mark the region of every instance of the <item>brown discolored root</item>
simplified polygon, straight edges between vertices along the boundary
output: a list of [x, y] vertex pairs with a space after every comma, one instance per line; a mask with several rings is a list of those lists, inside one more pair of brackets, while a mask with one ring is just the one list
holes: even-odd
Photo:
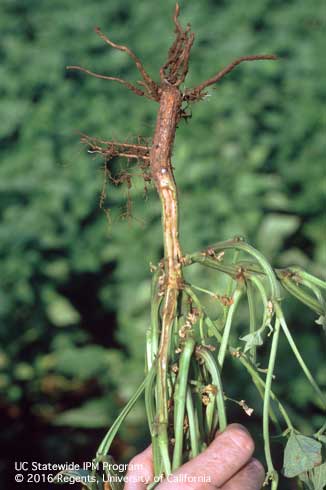
[[108, 161], [116, 157], [121, 157], [129, 159], [143, 160], [145, 161], [150, 159], [149, 155], [151, 147], [147, 145], [140, 144], [126, 143], [122, 143], [114, 141], [109, 141], [103, 140], [85, 135], [83, 135], [81, 139], [81, 143], [88, 145], [88, 152], [92, 154], [93, 153], [97, 153], [102, 155]]
[[189, 59], [191, 50], [195, 36], [190, 30], [190, 26], [189, 23], [184, 31], [178, 19], [180, 10], [178, 3], [177, 2], [173, 19], [175, 26], [175, 30], [176, 38], [169, 51], [167, 60], [160, 70], [160, 74], [161, 82], [165, 81], [174, 86], [179, 87], [185, 80], [188, 71]]

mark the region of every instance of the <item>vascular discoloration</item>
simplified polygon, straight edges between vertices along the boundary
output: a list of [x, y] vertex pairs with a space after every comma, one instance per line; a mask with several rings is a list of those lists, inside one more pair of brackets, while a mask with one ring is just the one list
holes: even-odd
[[180, 260], [182, 256], [180, 248], [178, 233], [178, 207], [177, 192], [171, 162], [171, 156], [177, 124], [180, 116], [182, 97], [178, 88], [165, 82], [162, 87], [160, 102], [155, 131], [150, 156], [151, 173], [161, 200], [163, 211], [162, 215], [164, 243], [165, 291], [162, 313], [162, 329], [159, 350], [158, 375], [160, 380], [158, 387], [158, 403], [161, 409], [159, 415], [159, 431], [167, 433], [168, 413], [167, 372], [169, 347], [171, 338], [171, 333], [177, 305], [178, 293], [182, 280], [182, 273]]
[[171, 175], [173, 180], [172, 172], [169, 172], [171, 165], [171, 155], [176, 129], [180, 116], [180, 110], [182, 101], [182, 97], [178, 88], [165, 82], [161, 89], [160, 107], [158, 112], [155, 131], [152, 146], [150, 153], [152, 176], [156, 185], [158, 192], [161, 185], [162, 169], [166, 169]]

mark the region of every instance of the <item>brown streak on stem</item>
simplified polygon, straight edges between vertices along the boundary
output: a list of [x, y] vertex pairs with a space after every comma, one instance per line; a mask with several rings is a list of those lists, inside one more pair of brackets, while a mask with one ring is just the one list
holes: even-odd
[[167, 389], [167, 376], [169, 349], [173, 322], [177, 305], [177, 300], [182, 278], [182, 273], [180, 261], [181, 253], [178, 236], [178, 210], [177, 191], [171, 163], [171, 154], [181, 107], [182, 97], [178, 88], [165, 82], [162, 87], [159, 111], [150, 156], [151, 173], [162, 203], [163, 213], [162, 219], [163, 223], [165, 270], [165, 293], [162, 314], [162, 329], [158, 357], [158, 402], [159, 412], [158, 416], [159, 432], [164, 439], [168, 440], [167, 430], [168, 426], [168, 413], [167, 404], [168, 400]]

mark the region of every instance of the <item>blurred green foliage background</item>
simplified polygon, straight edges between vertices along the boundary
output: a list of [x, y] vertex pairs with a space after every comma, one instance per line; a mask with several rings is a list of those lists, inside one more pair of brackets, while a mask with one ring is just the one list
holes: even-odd
[[[136, 136], [152, 137], [157, 104], [129, 93], [124, 87], [64, 70], [67, 64], [78, 64], [97, 72], [136, 81], [140, 77], [126, 54], [111, 49], [94, 34], [96, 24], [116, 42], [128, 44], [140, 57], [155, 79], [173, 39], [172, 13], [175, 1], [125, 0], [69, 0], [2, 0], [0, 10], [1, 45], [0, 88], [0, 127], [1, 149], [0, 182], [0, 403], [3, 458], [0, 467], [6, 489], [14, 488], [10, 475], [11, 460], [66, 461], [90, 460], [103, 434], [144, 375], [144, 335], [149, 322], [150, 262], [157, 262], [162, 254], [159, 203], [152, 189], [144, 200], [144, 184], [137, 180], [131, 190], [134, 220], [121, 219], [126, 201], [125, 187], [108, 188], [107, 204], [113, 216], [110, 225], [98, 204], [103, 182], [102, 162], [91, 158], [79, 143], [79, 131], [93, 136], [130, 142]], [[243, 64], [216, 87], [204, 101], [193, 106], [190, 122], [180, 123], [173, 155], [181, 202], [181, 243], [187, 252], [242, 233], [277, 266], [300, 265], [321, 277], [325, 269], [325, 133], [321, 132], [326, 98], [323, 36], [326, 21], [324, 1], [266, 0], [239, 1], [207, 0], [181, 2], [181, 23], [190, 22], [196, 35], [187, 86], [192, 86], [207, 78], [236, 57], [247, 54], [276, 53], [280, 61]], [[278, 392], [296, 411], [295, 422], [307, 434], [321, 426], [322, 416], [312, 392], [284, 344], [277, 366]], [[284, 296], [285, 310], [299, 346], [321, 386], [326, 389], [326, 368], [323, 356], [324, 340], [313, 315]], [[245, 375], [231, 364], [224, 382], [228, 393], [254, 407], [255, 413], [249, 421], [238, 406], [230, 404], [231, 419], [245, 422], [259, 437], [261, 406]], [[114, 456], [125, 461], [148, 442], [144, 408], [140, 402], [114, 444]], [[238, 324], [246, 329], [246, 314], [244, 310]]]

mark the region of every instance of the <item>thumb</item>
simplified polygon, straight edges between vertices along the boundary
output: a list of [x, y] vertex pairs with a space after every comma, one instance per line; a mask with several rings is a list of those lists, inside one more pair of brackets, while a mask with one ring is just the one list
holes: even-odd
[[176, 488], [177, 483], [180, 490], [189, 489], [189, 482], [192, 490], [201, 490], [203, 487], [203, 483], [207, 485], [207, 489], [221, 486], [241, 469], [250, 459], [254, 450], [254, 443], [248, 431], [242, 426], [238, 424], [232, 424], [227, 427], [225, 431], [217, 434], [215, 438], [207, 449], [196, 457], [182, 466], [171, 475], [168, 476], [157, 488], [157, 490], [166, 490]]

